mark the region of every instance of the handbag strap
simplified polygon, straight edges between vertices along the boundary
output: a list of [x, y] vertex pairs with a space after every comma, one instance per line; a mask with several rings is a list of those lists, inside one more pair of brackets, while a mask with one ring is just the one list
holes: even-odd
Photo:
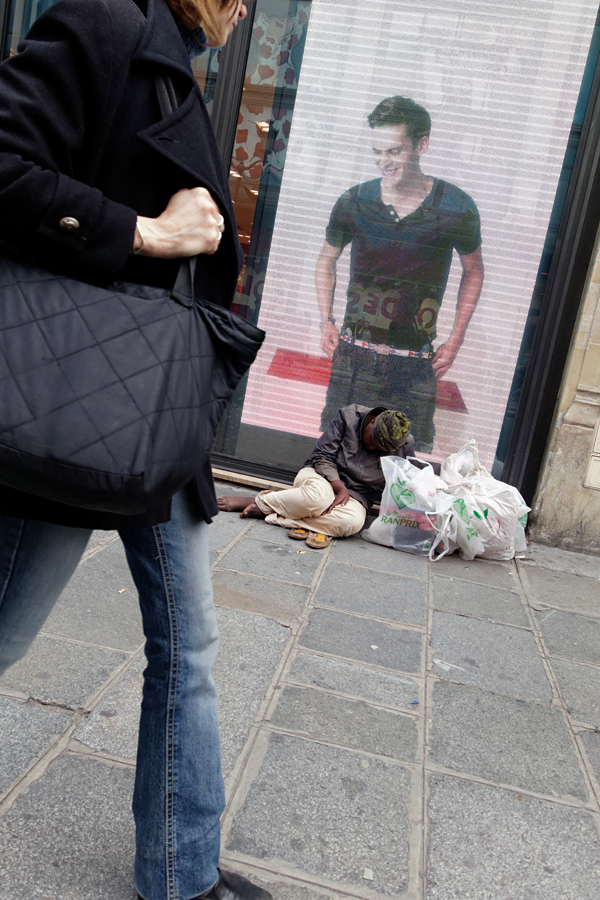
[[[182, 260], [173, 289], [173, 295], [179, 300], [184, 302], [194, 298], [194, 281], [196, 266], [196, 256]], [[172, 81], [168, 74], [156, 74], [154, 79], [156, 92], [161, 115], [164, 119], [177, 109], [178, 105], [177, 99]]]

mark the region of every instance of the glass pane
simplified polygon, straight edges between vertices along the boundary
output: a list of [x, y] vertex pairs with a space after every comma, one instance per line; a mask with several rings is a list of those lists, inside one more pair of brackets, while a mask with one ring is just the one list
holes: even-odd
[[212, 114], [212, 110], [222, 50], [219, 48], [209, 48], [192, 62], [192, 69], [201, 92], [209, 114]]
[[16, 53], [18, 45], [22, 38], [26, 35], [34, 21], [53, 4], [57, 0], [14, 0], [12, 8], [11, 19], [7, 39], [8, 54], [13, 55]]
[[560, 222], [572, 173], [592, 84], [600, 53], [600, 12], [594, 28], [590, 50], [574, 115], [557, 191], [551, 215], [528, 316], [523, 335], [519, 356], [514, 374], [502, 427], [499, 438], [492, 470], [494, 477], [501, 478], [514, 427], [516, 415], [521, 398], [533, 343], [547, 284], [550, 267], [557, 239]]
[[[492, 467], [551, 219], [598, 9], [598, 0], [544, 0], [523, 4], [491, 4], [485, 0], [449, 4], [431, 0], [415, 5], [413, 0], [314, 0], [276, 216], [265, 227], [269, 266], [263, 278], [266, 252], [258, 253], [259, 278], [255, 294], [250, 254], [240, 297], [267, 333], [266, 343], [248, 377], [239, 431], [226, 452], [290, 469], [297, 467], [336, 407], [353, 402], [408, 411], [425, 456], [439, 461], [474, 436], [485, 467]], [[405, 98], [390, 105], [390, 119], [368, 118], [384, 99]], [[335, 318], [335, 331], [325, 325], [330, 345], [323, 348], [320, 319]], [[422, 112], [415, 125], [415, 104], [428, 112], [432, 123], [429, 137]], [[256, 216], [250, 240], [262, 251]], [[239, 217], [244, 240], [249, 233], [244, 214]]]
[[257, 319], [285, 162], [312, 0], [256, 0], [252, 34], [230, 172], [230, 187], [235, 208], [239, 237], [246, 256], [246, 267], [240, 279], [236, 311], [249, 318]]
[[[230, 171], [230, 188], [235, 209], [239, 238], [245, 254], [245, 265], [239, 279], [234, 311], [256, 323], [260, 314], [261, 302], [290, 136], [303, 56], [312, 4], [311, 0], [256, 0], [252, 33]], [[226, 456], [276, 464], [283, 460], [289, 467], [288, 438], [267, 432], [265, 440], [271, 445], [266, 455], [260, 427], [240, 424], [247, 382], [245, 377], [230, 403], [221, 424], [214, 451]], [[300, 447], [304, 448], [307, 438], [298, 436]], [[303, 449], [295, 454], [302, 455]]]

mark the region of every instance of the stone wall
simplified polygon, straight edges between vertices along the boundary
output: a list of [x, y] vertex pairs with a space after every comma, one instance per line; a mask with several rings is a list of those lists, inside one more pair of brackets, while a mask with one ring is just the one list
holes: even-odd
[[597, 244], [595, 257], [564, 377], [550, 442], [541, 474], [530, 520], [530, 534], [535, 540], [561, 547], [600, 555], [600, 248]]

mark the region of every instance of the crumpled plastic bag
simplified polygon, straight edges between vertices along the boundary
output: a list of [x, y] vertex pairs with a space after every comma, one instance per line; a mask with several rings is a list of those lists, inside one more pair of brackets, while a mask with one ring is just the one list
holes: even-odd
[[[480, 463], [477, 444], [472, 439], [441, 464], [440, 478], [446, 486], [436, 492], [436, 536], [428, 556], [433, 560], [458, 549], [462, 559], [471, 560], [477, 556], [495, 560], [513, 559], [515, 552], [526, 550], [525, 529], [529, 508], [516, 488], [495, 479]], [[435, 550], [442, 544], [444, 549], [435, 557]]]
[[386, 480], [378, 517], [367, 530], [363, 531], [361, 535], [366, 541], [391, 547], [418, 555], [427, 556], [435, 538], [436, 477], [430, 464], [412, 457], [406, 459], [398, 457], [388, 456], [381, 459], [382, 470]]

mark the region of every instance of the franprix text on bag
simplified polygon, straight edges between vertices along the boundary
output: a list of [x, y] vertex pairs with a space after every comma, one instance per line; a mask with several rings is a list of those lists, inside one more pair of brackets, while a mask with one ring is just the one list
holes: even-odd
[[386, 482], [378, 517], [367, 530], [363, 531], [361, 536], [368, 541], [419, 555], [427, 555], [435, 537], [435, 476], [430, 465], [414, 458], [405, 459], [398, 457], [382, 457], [381, 463]]

